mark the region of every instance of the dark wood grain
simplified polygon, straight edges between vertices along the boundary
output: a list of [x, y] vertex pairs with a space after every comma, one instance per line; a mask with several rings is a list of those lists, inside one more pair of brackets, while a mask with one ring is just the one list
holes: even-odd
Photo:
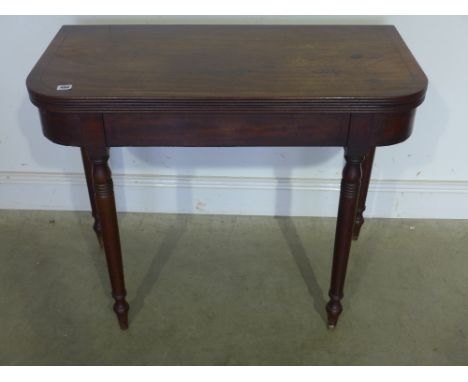
[[164, 114], [160, 115], [150, 114], [105, 114], [104, 119], [106, 130], [106, 139], [109, 146], [206, 146], [245, 146], [340, 146], [347, 145], [349, 114], [277, 114], [274, 119], [268, 114], [249, 114], [245, 115], [233, 114]]
[[[179, 112], [199, 110], [218, 111], [226, 108], [241, 111], [248, 110], [287, 111], [323, 109], [340, 111], [406, 109], [414, 107], [422, 101], [427, 84], [427, 79], [393, 26], [322, 26], [286, 25], [282, 26], [214, 25], [208, 26], [172, 25], [102, 26], [63, 26], [28, 78], [27, 85], [33, 102], [40, 107], [49, 107], [64, 110], [121, 111], [172, 111]], [[56, 91], [59, 84], [73, 84], [71, 91]]]
[[40, 109], [41, 122], [44, 135], [53, 142], [64, 145], [82, 147], [92, 143], [97, 135], [102, 135], [106, 146], [198, 146], [202, 147], [213, 146], [347, 146], [350, 138], [349, 121], [352, 116], [367, 115], [371, 120], [372, 128], [357, 134], [364, 137], [373, 146], [383, 146], [399, 143], [407, 139], [412, 131], [414, 115], [414, 110], [402, 112], [376, 113], [353, 113], [349, 114], [339, 113], [281, 114], [253, 113], [237, 114], [201, 113], [182, 114], [170, 113], [87, 113], [52, 112]]
[[[63, 26], [27, 78], [26, 84], [31, 101], [38, 106], [44, 135], [55, 143], [82, 148], [86, 176], [97, 227], [100, 223], [115, 303], [114, 308], [122, 328], [127, 328], [128, 323], [122, 260], [111, 174], [107, 164], [107, 148], [115, 146], [340, 146], [346, 149], [346, 163], [343, 173], [336, 232], [329, 302], [326, 307], [329, 327], [334, 327], [341, 313], [345, 278], [352, 238], [358, 236], [362, 221], [375, 147], [396, 144], [410, 137], [416, 107], [423, 101], [427, 86], [427, 78], [393, 26], [346, 26], [148, 25]], [[73, 85], [69, 90], [57, 90], [58, 85]]]

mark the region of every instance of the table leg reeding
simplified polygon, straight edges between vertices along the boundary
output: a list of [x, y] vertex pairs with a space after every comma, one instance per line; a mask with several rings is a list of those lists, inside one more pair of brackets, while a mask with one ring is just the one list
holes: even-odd
[[362, 175], [361, 165], [364, 155], [351, 155], [345, 154], [346, 164], [344, 168], [343, 173], [337, 222], [336, 229], [331, 281], [329, 293], [330, 299], [326, 306], [329, 327], [335, 327], [339, 317], [343, 310], [341, 302], [342, 298], [347, 267], [352, 238], [359, 192]]
[[128, 329], [128, 315], [129, 305], [125, 299], [126, 293], [124, 279], [123, 266], [118, 226], [111, 172], [107, 164], [108, 160], [108, 155], [107, 150], [103, 149], [93, 153], [90, 158], [92, 163], [92, 178], [98, 217], [102, 227], [102, 235], [108, 268], [112, 289], [112, 295], [115, 299], [114, 310], [118, 318], [121, 329]]
[[90, 159], [86, 149], [83, 147], [81, 147], [81, 153], [83, 164], [87, 185], [90, 202], [92, 215], [94, 221], [93, 225], [93, 229], [95, 233], [99, 244], [102, 249], [103, 245], [102, 230], [101, 225], [97, 211], [93, 182], [92, 175], [92, 167]]

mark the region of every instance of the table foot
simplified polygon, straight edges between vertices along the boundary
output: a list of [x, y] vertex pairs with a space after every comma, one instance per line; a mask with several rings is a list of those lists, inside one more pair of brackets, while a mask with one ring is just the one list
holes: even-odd
[[124, 330], [128, 329], [129, 326], [128, 321], [128, 317], [129, 305], [126, 300], [124, 296], [117, 296], [119, 297], [113, 296], [116, 301], [113, 307], [115, 313], [116, 313], [119, 323], [120, 329]]
[[327, 324], [329, 329], [333, 329], [336, 327], [338, 319], [343, 309], [339, 299], [333, 298], [327, 303], [326, 307], [327, 315]]
[[365, 208], [361, 210], [359, 209], [358, 209], [356, 214], [355, 223], [354, 221], [353, 235], [352, 239], [355, 241], [358, 240], [362, 226], [363, 225], [365, 220], [363, 214]]

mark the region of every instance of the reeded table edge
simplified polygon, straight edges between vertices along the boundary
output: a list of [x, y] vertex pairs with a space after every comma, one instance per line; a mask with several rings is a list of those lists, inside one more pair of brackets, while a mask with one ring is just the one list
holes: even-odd
[[123, 112], [127, 113], [136, 112], [185, 113], [266, 113], [306, 113], [329, 112], [390, 112], [410, 110], [420, 105], [425, 99], [426, 87], [416, 93], [407, 96], [385, 99], [343, 98], [297, 99], [221, 99], [217, 98], [209, 99], [168, 99], [140, 98], [136, 99], [126, 98], [113, 99], [109, 98], [66, 99], [44, 96], [33, 91], [28, 83], [28, 91], [31, 102], [38, 108], [53, 112], [91, 112], [114, 113]]

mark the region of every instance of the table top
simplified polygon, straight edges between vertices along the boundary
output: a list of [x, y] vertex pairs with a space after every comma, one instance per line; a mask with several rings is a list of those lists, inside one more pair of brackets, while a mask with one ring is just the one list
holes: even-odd
[[394, 26], [232, 25], [100, 25], [96, 26], [63, 26], [53, 40], [28, 77], [27, 84], [31, 99], [37, 106], [50, 105], [67, 110], [97, 110], [102, 111], [142, 109], [170, 111], [193, 110], [201, 106], [211, 108], [238, 107], [256, 109], [269, 108], [290, 109], [296, 106], [311, 109], [347, 111], [404, 107], [413, 108], [422, 102], [427, 86], [427, 79]]

